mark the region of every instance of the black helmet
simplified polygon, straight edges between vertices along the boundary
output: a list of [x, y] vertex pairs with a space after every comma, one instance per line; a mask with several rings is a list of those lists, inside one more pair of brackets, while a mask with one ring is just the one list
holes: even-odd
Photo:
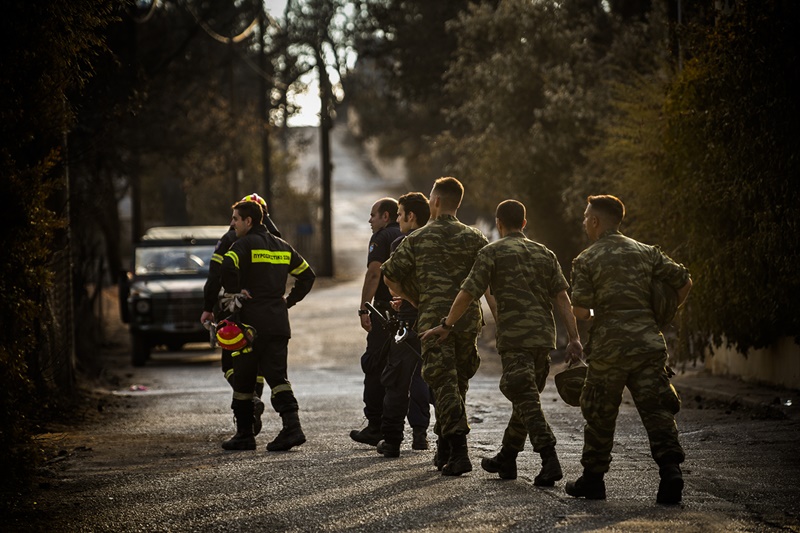
[[555, 385], [560, 396], [568, 405], [575, 406], [580, 406], [580, 397], [586, 376], [588, 366], [581, 364], [580, 365], [571, 367], [555, 375]]
[[658, 327], [662, 330], [668, 326], [674, 319], [676, 315], [678, 306], [678, 295], [676, 290], [671, 286], [665, 282], [654, 278], [651, 283], [651, 305]]

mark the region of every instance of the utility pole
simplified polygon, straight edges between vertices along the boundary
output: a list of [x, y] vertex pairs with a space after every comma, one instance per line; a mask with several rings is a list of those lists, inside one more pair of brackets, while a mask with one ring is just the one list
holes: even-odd
[[229, 112], [230, 134], [230, 148], [227, 154], [227, 160], [229, 168], [231, 183], [232, 201], [235, 202], [241, 198], [239, 188], [239, 158], [238, 133], [236, 115], [236, 100], [234, 63], [236, 56], [234, 48], [235, 44], [232, 40], [228, 45], [228, 49], [229, 59], [227, 63], [227, 73], [229, 89]]
[[258, 66], [259, 64], [259, 110], [261, 126], [262, 172], [263, 187], [262, 194], [266, 201], [271, 214], [274, 213], [271, 183], [272, 182], [270, 138], [267, 93], [268, 89], [266, 76], [267, 72], [266, 41], [267, 17], [262, 0], [256, 0], [258, 4], [260, 40]]
[[319, 77], [321, 106], [320, 113], [320, 132], [322, 195], [322, 267], [319, 275], [330, 277], [334, 274], [333, 260], [332, 233], [332, 202], [331, 191], [332, 169], [330, 154], [330, 145], [329, 134], [331, 127], [330, 107], [331, 95], [331, 88], [324, 61], [322, 57], [322, 44], [318, 42], [315, 48], [316, 61]]

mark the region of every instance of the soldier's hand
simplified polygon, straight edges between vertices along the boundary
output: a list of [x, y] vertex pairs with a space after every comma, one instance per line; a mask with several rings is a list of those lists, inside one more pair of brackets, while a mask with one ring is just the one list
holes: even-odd
[[440, 326], [435, 327], [427, 330], [420, 336], [420, 340], [424, 341], [430, 337], [435, 336], [437, 337], [436, 342], [440, 345], [448, 336], [450, 331], [445, 329]]
[[569, 342], [566, 349], [566, 355], [565, 360], [568, 365], [580, 362], [582, 360], [582, 356], [583, 350], [581, 342], [577, 339], [576, 339]]

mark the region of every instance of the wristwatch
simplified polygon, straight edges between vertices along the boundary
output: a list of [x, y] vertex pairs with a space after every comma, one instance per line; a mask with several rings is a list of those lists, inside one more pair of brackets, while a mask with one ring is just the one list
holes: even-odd
[[358, 311], [358, 315], [361, 316], [369, 314], [369, 311], [365, 309], [359, 309]]
[[449, 331], [453, 329], [454, 325], [446, 325], [446, 321], [447, 317], [445, 317], [441, 319], [440, 326], [447, 331]]

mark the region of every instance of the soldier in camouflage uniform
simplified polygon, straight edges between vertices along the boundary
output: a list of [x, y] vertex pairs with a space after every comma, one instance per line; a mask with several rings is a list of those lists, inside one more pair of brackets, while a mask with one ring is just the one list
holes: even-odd
[[585, 231], [593, 243], [574, 260], [572, 269], [573, 289], [573, 312], [577, 318], [587, 320], [594, 313], [587, 350], [589, 367], [581, 398], [581, 410], [586, 421], [582, 459], [583, 475], [574, 482], [567, 483], [566, 492], [572, 496], [605, 499], [604, 473], [609, 469], [616, 420], [624, 388], [628, 387], [647, 432], [653, 457], [660, 468], [660, 483], [657, 496], [658, 503], [677, 504], [682, 498], [683, 480], [679, 465], [684, 461], [684, 452], [679, 442], [675, 416], [680, 406], [680, 401], [669, 381], [666, 346], [651, 307], [651, 286], [653, 278], [662, 280], [677, 290], [679, 305], [684, 301], [691, 287], [691, 279], [686, 268], [676, 263], [655, 247], [638, 242], [621, 234], [618, 229], [625, 212], [623, 203], [613, 195], [589, 196], [583, 224]]
[[[456, 213], [463, 197], [463, 186], [456, 178], [447, 177], [436, 180], [430, 195], [431, 220], [427, 225], [408, 235], [382, 267], [386, 284], [394, 293], [415, 304], [419, 311], [417, 331], [424, 331], [433, 327], [448, 313], [450, 305], [471, 268], [478, 251], [489, 242], [481, 232], [458, 221]], [[460, 475], [472, 470], [467, 451], [467, 435], [470, 429], [467, 421], [465, 399], [469, 380], [478, 369], [480, 360], [477, 350], [477, 336], [482, 324], [480, 304], [476, 301], [469, 305], [464, 318], [445, 343], [438, 344], [432, 339], [422, 343], [422, 377], [434, 392], [436, 423], [434, 431], [439, 438], [434, 462], [444, 475]]]
[[507, 200], [497, 205], [496, 223], [501, 239], [485, 247], [479, 252], [469, 276], [465, 279], [444, 323], [424, 333], [422, 338], [438, 337], [439, 342], [447, 338], [449, 332], [446, 327], [457, 322], [472, 301], [479, 298], [490, 286], [497, 305], [497, 347], [503, 367], [500, 389], [513, 405], [512, 415], [504, 435], [502, 449], [495, 457], [482, 459], [482, 468], [505, 479], [515, 479], [517, 475], [516, 456], [524, 447], [525, 440], [529, 436], [534, 450], [542, 457], [542, 469], [533, 481], [536, 486], [551, 486], [563, 476], [555, 449], [556, 439], [544, 416], [540, 401], [540, 391], [544, 388], [550, 365], [550, 351], [555, 348], [555, 330], [553, 303], [567, 329], [569, 338], [568, 353], [579, 358], [582, 350], [575, 319], [570, 310], [570, 301], [566, 291], [568, 284], [554, 253], [542, 245], [526, 238], [523, 232], [526, 223], [524, 205], [515, 200]]

